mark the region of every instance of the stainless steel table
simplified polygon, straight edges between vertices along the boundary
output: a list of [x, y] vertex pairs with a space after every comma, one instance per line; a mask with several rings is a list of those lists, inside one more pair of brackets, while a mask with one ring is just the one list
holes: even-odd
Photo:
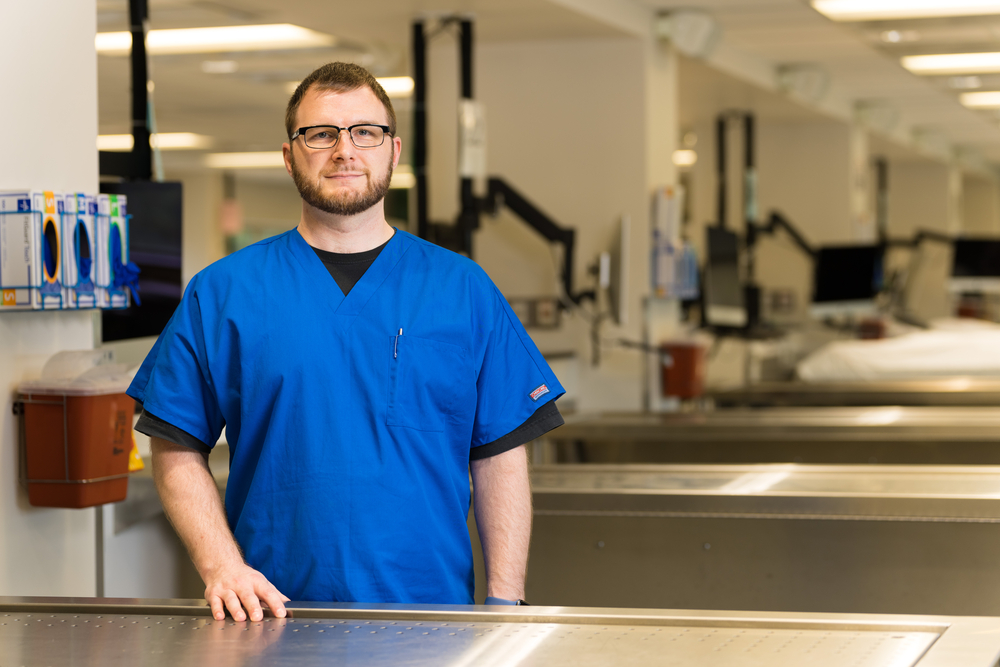
[[710, 392], [708, 396], [720, 407], [865, 406], [965, 406], [1000, 407], [1000, 379], [965, 377], [902, 381], [816, 383], [798, 382], [775, 382], [761, 383], [738, 389]]
[[533, 472], [534, 524], [527, 595], [541, 604], [843, 612], [1000, 615], [1000, 467], [743, 465], [560, 465], [536, 467]]
[[799, 667], [805, 664], [815, 667], [995, 667], [1000, 653], [1000, 619], [992, 618], [628, 610], [624, 609], [443, 607], [388, 605], [298, 604], [289, 619], [268, 618], [258, 623], [213, 620], [199, 601], [172, 601], [0, 598], [0, 665], [98, 665], [105, 667], [144, 665], [206, 665], [228, 667], [277, 664], [439, 667], [584, 667], [614, 665], [662, 665], [666, 667]]
[[547, 462], [633, 463], [758, 463], [771, 462], [856, 463], [1000, 464], [1000, 409], [960, 407], [890, 407], [730, 409], [672, 413], [600, 413], [569, 416], [565, 425], [547, 434], [547, 452], [540, 457]]

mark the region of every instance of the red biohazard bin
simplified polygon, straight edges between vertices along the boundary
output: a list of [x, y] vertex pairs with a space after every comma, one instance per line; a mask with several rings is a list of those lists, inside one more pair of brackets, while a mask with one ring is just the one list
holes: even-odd
[[26, 383], [19, 388], [21, 420], [21, 476], [27, 486], [30, 504], [36, 506], [70, 508], [83, 508], [124, 500], [127, 494], [129, 457], [132, 446], [131, 434], [134, 400], [124, 393], [125, 385], [119, 382], [63, 383], [41, 381]]
[[704, 390], [705, 364], [705, 348], [697, 342], [666, 342], [659, 347], [668, 356], [661, 365], [661, 387], [663, 396], [684, 399], [696, 398], [702, 395]]

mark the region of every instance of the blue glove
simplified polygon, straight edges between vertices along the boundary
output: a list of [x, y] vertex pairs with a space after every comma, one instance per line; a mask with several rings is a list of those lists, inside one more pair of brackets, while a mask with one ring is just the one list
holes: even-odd
[[491, 605], [516, 606], [519, 602], [505, 599], [497, 597], [488, 596], [485, 600], [484, 605]]

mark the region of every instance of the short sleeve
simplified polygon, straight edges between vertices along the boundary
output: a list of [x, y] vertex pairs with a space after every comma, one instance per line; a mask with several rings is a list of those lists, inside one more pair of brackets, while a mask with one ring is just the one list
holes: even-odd
[[196, 277], [188, 287], [180, 304], [141, 366], [126, 393], [143, 405], [145, 410], [205, 443], [216, 443], [225, 424], [210, 376], [206, 346], [206, 325], [200, 307]]
[[543, 405], [556, 399], [565, 392], [539, 351], [499, 291], [492, 284], [492, 321], [488, 331], [484, 331], [485, 349], [477, 382], [477, 408], [472, 440], [472, 447], [485, 445], [509, 434], [527, 421]]

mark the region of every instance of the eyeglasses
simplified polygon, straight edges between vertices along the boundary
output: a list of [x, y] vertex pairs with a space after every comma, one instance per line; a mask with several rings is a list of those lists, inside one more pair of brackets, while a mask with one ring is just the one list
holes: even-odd
[[359, 148], [371, 148], [381, 146], [387, 134], [391, 135], [389, 126], [368, 124], [361, 124], [343, 128], [323, 125], [298, 128], [291, 137], [289, 141], [294, 141], [298, 136], [302, 136], [307, 147], [315, 149], [327, 149], [335, 147], [339, 141], [340, 133], [345, 130], [349, 133], [352, 143]]

